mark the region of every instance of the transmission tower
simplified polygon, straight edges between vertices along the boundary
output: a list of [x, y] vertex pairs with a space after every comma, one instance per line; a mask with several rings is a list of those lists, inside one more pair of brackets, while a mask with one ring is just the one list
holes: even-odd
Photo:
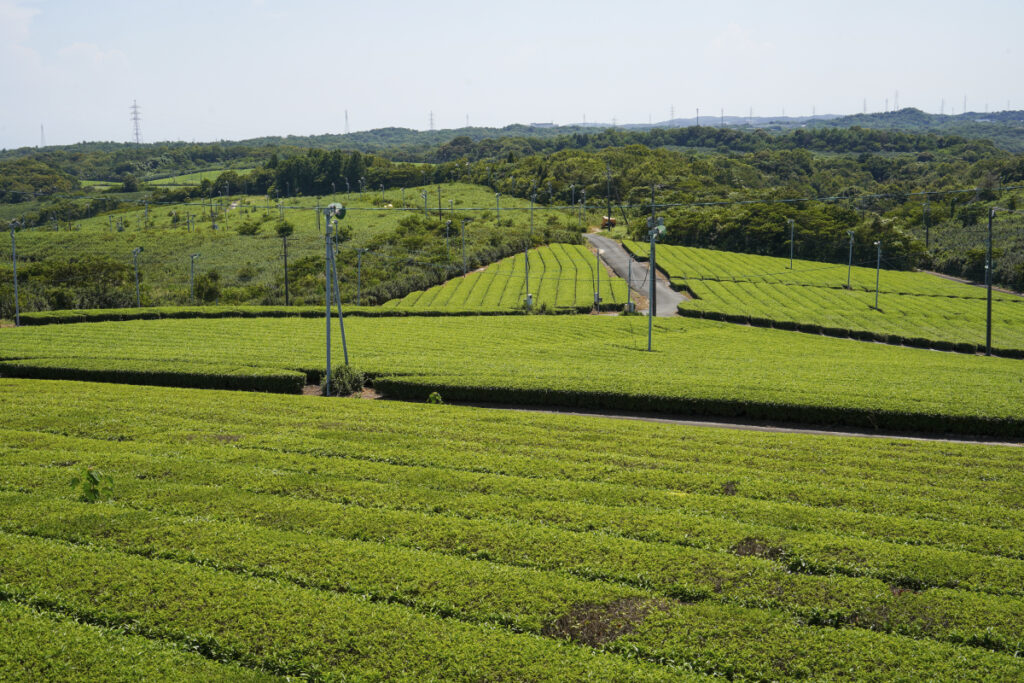
[[133, 126], [134, 142], [137, 144], [142, 144], [141, 120], [140, 108], [135, 100], [133, 100], [133, 104], [130, 108], [131, 113], [130, 118], [132, 122]]

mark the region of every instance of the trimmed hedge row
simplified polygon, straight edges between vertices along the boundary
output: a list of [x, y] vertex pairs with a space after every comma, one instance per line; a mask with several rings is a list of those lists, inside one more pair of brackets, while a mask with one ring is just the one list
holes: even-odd
[[307, 373], [294, 370], [244, 366], [204, 365], [192, 363], [171, 363], [159, 361], [87, 359], [83, 358], [35, 358], [31, 359], [0, 360], [0, 377], [83, 381], [209, 389], [237, 390], [295, 394], [301, 392], [307, 380]]
[[[326, 313], [323, 307], [310, 306], [294, 307], [268, 306], [210, 306], [206, 307], [168, 307], [47, 311], [22, 313], [21, 326], [139, 320], [207, 318], [320, 318]], [[342, 308], [344, 316], [369, 317], [433, 317], [456, 316], [501, 316], [527, 314], [522, 310], [420, 310], [373, 307], [346, 307]], [[593, 305], [552, 308], [553, 314], [585, 314], [593, 311]], [[603, 302], [598, 310], [605, 312], [615, 312], [623, 309], [623, 304]]]
[[605, 391], [518, 388], [498, 386], [459, 386], [435, 381], [385, 377], [374, 379], [374, 388], [387, 398], [423, 402], [431, 392], [439, 392], [446, 401], [453, 402], [514, 404], [661, 413], [684, 416], [712, 417], [834, 426], [862, 429], [938, 433], [951, 433], [1012, 438], [1024, 438], [1024, 417], [1001, 418], [997, 417], [919, 413], [821, 405], [816, 406], [726, 399], [656, 395], [636, 395]]
[[[696, 318], [791, 331], [882, 343], [893, 345], [967, 354], [985, 353], [985, 345], [962, 342], [958, 343], [947, 341], [872, 332], [865, 330], [857, 330], [766, 318], [761, 317], [691, 309], [680, 303], [677, 311], [682, 317]], [[1005, 349], [993, 347], [992, 354], [996, 356], [1019, 359], [1024, 359], [1024, 349]]]

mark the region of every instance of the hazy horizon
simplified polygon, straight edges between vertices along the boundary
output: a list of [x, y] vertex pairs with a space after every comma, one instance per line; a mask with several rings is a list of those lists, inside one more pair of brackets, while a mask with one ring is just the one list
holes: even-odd
[[765, 117], [858, 114], [898, 108], [914, 107], [930, 113], [962, 113], [965, 93], [968, 110], [980, 113], [1019, 107], [1019, 54], [1013, 29], [1024, 17], [1024, 4], [1001, 0], [981, 0], [968, 15], [952, 1], [886, 3], [869, 0], [852, 9], [839, 2], [735, 2], [727, 8], [690, 4], [632, 3], [627, 9], [606, 1], [571, 6], [527, 1], [506, 12], [487, 12], [464, 0], [428, 6], [399, 1], [352, 6], [309, 0], [282, 5], [266, 0], [231, 0], [218, 4], [106, 2], [102, 8], [61, 0], [0, 0], [0, 88], [8, 95], [0, 122], [0, 149], [39, 145], [42, 124], [48, 146], [88, 141], [131, 141], [130, 105], [139, 102], [143, 141], [207, 141], [345, 133], [345, 110], [351, 132], [391, 127], [427, 130], [432, 111], [436, 130], [469, 126], [494, 127], [533, 123], [626, 125], [694, 118], [697, 106], [709, 123], [720, 115]]

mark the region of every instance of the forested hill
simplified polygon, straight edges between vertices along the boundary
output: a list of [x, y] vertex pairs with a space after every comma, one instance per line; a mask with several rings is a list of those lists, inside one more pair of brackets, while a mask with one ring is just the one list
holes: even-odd
[[0, 169], [14, 160], [30, 158], [43, 163], [55, 170], [81, 180], [124, 181], [126, 174], [145, 179], [209, 169], [250, 168], [268, 163], [272, 157], [287, 158], [304, 155], [311, 150], [335, 150], [367, 152], [368, 144], [346, 144], [358, 138], [365, 141], [375, 134], [380, 149], [372, 154], [391, 161], [421, 162], [439, 164], [458, 161], [515, 160], [532, 155], [571, 150], [591, 151], [635, 145], [651, 148], [673, 148], [722, 153], [748, 153], [799, 149], [833, 154], [928, 153], [956, 149], [977, 158], [1007, 155], [988, 141], [953, 135], [937, 135], [888, 130], [824, 128], [794, 130], [775, 134], [762, 130], [692, 126], [684, 128], [642, 130], [607, 129], [570, 132], [539, 128], [525, 129], [522, 136], [487, 137], [455, 136], [437, 145], [447, 131], [424, 133], [392, 129], [342, 136], [322, 136], [318, 138], [279, 138], [284, 144], [228, 142], [207, 144], [159, 143], [142, 145], [97, 143], [0, 153]]
[[1016, 153], [1024, 153], [1024, 111], [1018, 110], [989, 113], [969, 112], [957, 115], [941, 115], [929, 114], [914, 108], [907, 108], [895, 112], [853, 115], [826, 120], [816, 120], [807, 124], [808, 128], [843, 128], [858, 127], [914, 133], [933, 133], [975, 139], [988, 139], [1002, 149]]

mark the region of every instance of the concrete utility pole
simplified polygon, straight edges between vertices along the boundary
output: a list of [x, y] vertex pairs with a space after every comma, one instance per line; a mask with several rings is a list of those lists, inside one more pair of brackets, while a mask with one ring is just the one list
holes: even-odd
[[143, 251], [143, 247], [136, 247], [132, 253], [133, 259], [135, 280], [136, 296], [137, 301], [136, 306], [138, 309], [141, 305], [139, 275], [138, 264], [138, 254]]

